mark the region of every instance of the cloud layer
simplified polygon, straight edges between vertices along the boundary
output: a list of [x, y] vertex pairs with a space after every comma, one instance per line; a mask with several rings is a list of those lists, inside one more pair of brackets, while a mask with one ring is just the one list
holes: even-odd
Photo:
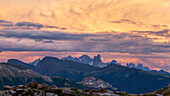
[[[153, 38], [147, 37], [148, 35], [165, 36], [163, 37], [169, 38], [169, 30], [156, 31], [134, 31], [130, 34], [131, 33], [122, 33], [116, 32], [116, 31], [111, 33], [106, 32], [96, 33], [85, 33], [87, 34], [81, 33], [73, 33], [58, 31], [44, 31], [35, 29], [23, 30], [17, 29], [18, 27], [23, 25], [25, 26], [44, 27], [40, 24], [26, 23], [22, 23], [17, 26], [13, 27], [13, 29], [10, 28], [12, 27], [5, 28], [0, 29], [0, 38], [1, 36], [0, 43], [4, 46], [0, 46], [1, 51], [30, 51], [28, 50], [37, 51], [66, 51], [87, 52], [118, 52], [122, 53], [141, 54], [164, 53], [170, 52], [170, 43], [166, 42], [156, 42], [155, 43]], [[146, 34], [147, 36], [142, 36], [139, 34]], [[137, 32], [139, 35], [135, 34]], [[27, 25], [27, 24], [31, 24], [32, 25]]]

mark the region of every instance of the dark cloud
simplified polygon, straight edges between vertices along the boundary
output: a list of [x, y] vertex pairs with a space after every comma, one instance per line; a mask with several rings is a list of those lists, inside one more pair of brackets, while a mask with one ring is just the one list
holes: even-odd
[[1, 33], [0, 36], [9, 37], [21, 38], [25, 38], [37, 40], [42, 40], [46, 39], [51, 40], [83, 40], [85, 37], [96, 36], [95, 34], [77, 34], [65, 33], [56, 31], [52, 32], [48, 31], [23, 31], [17, 30], [19, 31], [13, 30], [15, 31], [11, 30], [0, 30]]
[[58, 29], [60, 28], [56, 26], [52, 26], [46, 25], [43, 27], [48, 28], [53, 28]]
[[0, 20], [0, 23], [11, 23], [11, 22], [3, 20]]
[[12, 22], [7, 21], [3, 20], [0, 20], [0, 27], [12, 27], [13, 26]]
[[161, 31], [133, 31], [131, 32], [144, 33], [148, 35], [153, 35], [166, 37], [170, 37], [170, 33], [169, 35], [170, 29], [164, 29]]
[[68, 28], [59, 28], [62, 30], [66, 30]]
[[54, 43], [54, 41], [49, 40], [47, 41], [43, 41], [43, 43]]
[[117, 21], [109, 21], [109, 23], [123, 23], [134, 24], [140, 26], [141, 25], [145, 25], [143, 23], [139, 21], [135, 21], [127, 19], [121, 19]]
[[158, 29], [167, 28], [169, 26], [167, 25], [152, 25], [153, 28]]
[[155, 29], [163, 29], [168, 28], [168, 25], [157, 25], [159, 24], [149, 25], [144, 23], [140, 21], [136, 21], [127, 19], [122, 19], [118, 20], [114, 21], [115, 20], [111, 21], [108, 21], [108, 23], [122, 23], [131, 24], [139, 26], [143, 26]]
[[29, 27], [33, 27], [38, 29], [42, 29], [40, 28], [45, 27], [41, 24], [28, 22], [19, 22], [14, 26], [18, 26], [21, 27], [19, 26], [24, 27], [22, 26]]
[[64, 28], [60, 27], [62, 28], [55, 26], [45, 25], [37, 23], [27, 22], [19, 22], [15, 24], [15, 23], [3, 20], [0, 20], [0, 27], [5, 27], [5, 29], [35, 29], [40, 30], [42, 28], [52, 28], [61, 30], [65, 30], [68, 28]]

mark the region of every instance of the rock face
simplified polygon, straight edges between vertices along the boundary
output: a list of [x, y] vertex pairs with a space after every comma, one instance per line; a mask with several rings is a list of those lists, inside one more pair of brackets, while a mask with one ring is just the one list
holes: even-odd
[[113, 90], [117, 90], [117, 88], [113, 87], [112, 86], [112, 85], [100, 79], [98, 79], [92, 76], [87, 76], [89, 77], [86, 77], [80, 82], [79, 83], [84, 85], [85, 86], [96, 88], [108, 88]]
[[106, 63], [104, 63], [102, 62], [100, 54], [99, 53], [96, 57], [95, 55], [93, 59], [92, 59], [87, 55], [84, 54], [78, 58], [77, 57], [73, 58], [72, 56], [65, 57], [61, 59], [63, 60], [67, 60], [81, 63], [88, 64], [92, 66], [99, 67], [104, 67], [108, 64]]
[[93, 66], [98, 67], [102, 67], [102, 63], [103, 65], [100, 54], [96, 55], [98, 56], [94, 56], [93, 61]]

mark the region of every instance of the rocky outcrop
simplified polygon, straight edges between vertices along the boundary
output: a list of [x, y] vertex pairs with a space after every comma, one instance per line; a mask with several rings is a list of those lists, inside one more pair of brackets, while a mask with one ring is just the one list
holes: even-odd
[[116, 89], [118, 88], [112, 87], [112, 85], [100, 79], [98, 79], [92, 76], [87, 76], [89, 77], [85, 77], [81, 82], [77, 82], [84, 85], [85, 86], [96, 88], [106, 88], [114, 90], [118, 90]]

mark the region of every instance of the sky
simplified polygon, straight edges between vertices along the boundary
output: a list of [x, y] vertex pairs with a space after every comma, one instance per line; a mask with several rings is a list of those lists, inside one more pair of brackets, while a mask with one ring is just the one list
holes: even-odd
[[148, 66], [153, 69], [162, 69], [166, 70], [170, 72], [170, 5], [170, 0], [96, 0], [28, 0], [0, 0], [0, 62], [6, 62], [7, 60], [12, 58], [19, 59], [25, 62], [30, 62], [36, 59], [41, 58], [45, 56], [53, 56], [61, 58], [70, 55], [77, 57], [83, 54], [88, 54], [92, 59], [96, 54], [101, 54], [103, 62], [109, 62], [114, 59], [123, 64], [124, 65], [131, 62], [136, 64], [141, 62], [144, 66]]

